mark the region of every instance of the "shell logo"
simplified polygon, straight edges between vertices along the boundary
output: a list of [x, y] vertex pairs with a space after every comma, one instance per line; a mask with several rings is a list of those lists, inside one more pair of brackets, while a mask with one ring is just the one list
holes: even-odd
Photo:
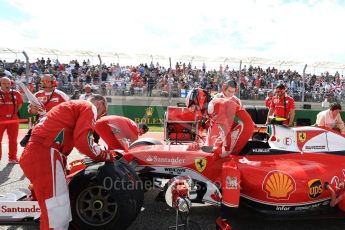
[[296, 189], [296, 184], [294, 180], [291, 176], [286, 173], [279, 171], [270, 171], [266, 176], [263, 182], [262, 189], [266, 192], [267, 196], [267, 198], [279, 200], [288, 200], [290, 196]]

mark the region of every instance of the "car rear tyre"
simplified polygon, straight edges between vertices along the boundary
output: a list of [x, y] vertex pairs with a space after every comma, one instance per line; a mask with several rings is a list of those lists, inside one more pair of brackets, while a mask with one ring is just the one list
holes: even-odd
[[88, 168], [73, 178], [69, 186], [73, 220], [70, 225], [72, 229], [99, 230], [103, 229], [108, 230], [120, 230], [128, 228], [138, 215], [143, 204], [144, 195], [141, 187], [140, 180], [136, 174], [125, 161], [120, 160], [113, 163], [106, 163], [99, 167]]

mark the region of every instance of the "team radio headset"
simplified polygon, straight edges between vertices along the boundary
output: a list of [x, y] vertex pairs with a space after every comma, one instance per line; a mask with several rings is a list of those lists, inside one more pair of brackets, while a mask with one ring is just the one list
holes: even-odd
[[[50, 74], [49, 73], [50, 79], [52, 83], [52, 87], [57, 87], [58, 86], [58, 82], [57, 82], [55, 77], [52, 75]], [[41, 84], [45, 83], [46, 81], [45, 80], [41, 80]], [[49, 75], [48, 74], [46, 75], [45, 76]]]

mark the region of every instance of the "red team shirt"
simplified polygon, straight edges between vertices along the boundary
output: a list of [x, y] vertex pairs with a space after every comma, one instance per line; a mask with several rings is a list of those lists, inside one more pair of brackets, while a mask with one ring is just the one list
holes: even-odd
[[[0, 90], [0, 119], [3, 120], [8, 120], [13, 118], [17, 118], [18, 108], [17, 110], [18, 106], [19, 105], [23, 104], [23, 100], [21, 94], [17, 91], [15, 91], [11, 90], [10, 92], [6, 92], [6, 93]], [[15, 105], [13, 105], [13, 101], [14, 103]], [[13, 98], [12, 96], [13, 94]]]
[[294, 99], [289, 96], [285, 95], [284, 97], [280, 98], [277, 96], [273, 96], [272, 101], [270, 105], [270, 109], [273, 109], [273, 114], [277, 117], [288, 118], [290, 109], [291, 110], [294, 110], [295, 108], [295, 103]]
[[265, 105], [267, 108], [271, 108], [270, 107], [272, 100], [273, 97], [266, 97], [265, 100]]
[[57, 89], [53, 89], [55, 90], [51, 93], [47, 93], [42, 90], [41, 90], [36, 93], [35, 92], [35, 97], [43, 104], [46, 110], [46, 112], [50, 111], [51, 109], [57, 105], [67, 101], [69, 101], [69, 97], [63, 92]]
[[139, 136], [137, 123], [128, 118], [114, 115], [110, 115], [101, 118], [97, 121], [95, 126], [95, 130], [102, 138], [107, 144], [109, 149], [120, 149], [127, 150], [128, 144], [132, 143], [137, 140]]

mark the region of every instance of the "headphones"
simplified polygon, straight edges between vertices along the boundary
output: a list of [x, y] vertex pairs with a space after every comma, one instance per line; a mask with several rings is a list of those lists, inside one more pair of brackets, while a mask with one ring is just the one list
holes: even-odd
[[[48, 76], [49, 75], [52, 85], [52, 87], [57, 87], [58, 85], [58, 83], [55, 77], [51, 74], [44, 74], [41, 78], [45, 77], [43, 76]], [[44, 81], [41, 80], [41, 85]]]

